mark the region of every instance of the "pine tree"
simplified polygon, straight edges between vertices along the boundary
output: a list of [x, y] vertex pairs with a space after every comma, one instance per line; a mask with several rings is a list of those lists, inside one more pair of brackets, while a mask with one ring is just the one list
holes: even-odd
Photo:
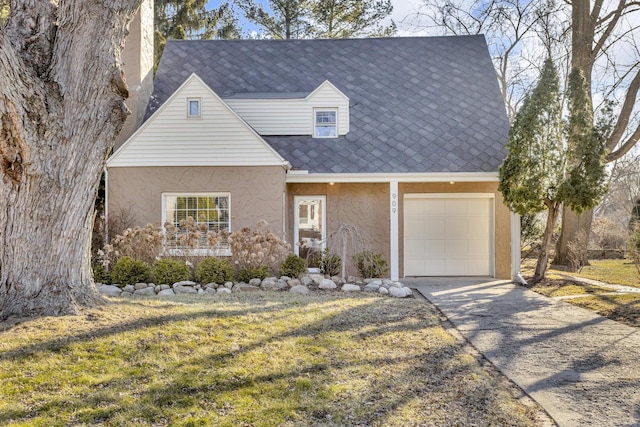
[[505, 204], [513, 211], [523, 215], [542, 212], [547, 209], [547, 219], [540, 252], [533, 281], [539, 281], [546, 273], [552, 234], [562, 202], [558, 196], [557, 188], [562, 184], [565, 158], [562, 140], [562, 109], [557, 71], [552, 61], [546, 59], [538, 84], [526, 98], [515, 117], [509, 133], [508, 154], [500, 169], [500, 179], [499, 190], [503, 195]]
[[216, 38], [227, 39], [240, 37], [240, 31], [237, 20], [229, 4], [224, 2], [216, 9], [207, 9], [208, 0], [155, 0], [154, 7], [154, 12], [155, 37], [154, 42], [155, 54], [155, 67], [158, 65], [167, 39], [189, 39], [208, 40]]
[[381, 22], [388, 17], [392, 11], [391, 0], [269, 0], [268, 10], [258, 0], [234, 0], [247, 19], [263, 28], [267, 37], [275, 39], [318, 38], [341, 38], [371, 36], [389, 36], [395, 33], [396, 29], [393, 22], [385, 27]]
[[606, 191], [604, 162], [605, 158], [604, 143], [609, 125], [593, 126], [592, 111], [584, 78], [579, 70], [574, 69], [569, 78], [568, 100], [569, 120], [566, 132], [566, 143], [562, 128], [562, 109], [557, 71], [552, 61], [547, 59], [537, 85], [517, 113], [509, 133], [508, 154], [500, 169], [500, 181], [499, 188], [507, 205], [513, 211], [523, 215], [547, 211], [547, 220], [540, 252], [532, 281], [536, 282], [545, 277], [549, 256], [552, 235], [561, 205], [565, 205], [577, 212], [594, 207]]

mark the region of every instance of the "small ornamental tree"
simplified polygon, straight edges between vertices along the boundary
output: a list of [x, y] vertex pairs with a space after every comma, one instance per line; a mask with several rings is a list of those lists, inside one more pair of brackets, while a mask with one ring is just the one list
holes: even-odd
[[[578, 211], [592, 207], [596, 204], [604, 192], [604, 150], [601, 137], [588, 125], [589, 108], [584, 107], [589, 98], [584, 96], [585, 86], [580, 72], [575, 70], [571, 73], [569, 85], [569, 136], [565, 143], [563, 136], [562, 107], [557, 70], [552, 61], [547, 58], [537, 85], [525, 99], [521, 108], [516, 115], [509, 133], [508, 154], [500, 169], [500, 180], [499, 189], [503, 195], [505, 203], [511, 210], [522, 215], [547, 211], [546, 225], [534, 275], [532, 281], [536, 282], [545, 277], [553, 231], [561, 205], [565, 203]], [[582, 161], [567, 165], [567, 154], [578, 155]]]

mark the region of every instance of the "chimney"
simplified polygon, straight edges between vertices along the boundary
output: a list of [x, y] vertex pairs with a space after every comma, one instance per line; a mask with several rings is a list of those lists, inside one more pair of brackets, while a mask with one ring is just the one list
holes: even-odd
[[144, 0], [129, 27], [129, 33], [125, 40], [125, 46], [122, 53], [122, 58], [126, 81], [129, 91], [129, 97], [125, 102], [131, 112], [116, 140], [114, 150], [120, 147], [135, 131], [142, 122], [144, 118], [147, 106], [153, 90], [154, 40], [154, 0]]

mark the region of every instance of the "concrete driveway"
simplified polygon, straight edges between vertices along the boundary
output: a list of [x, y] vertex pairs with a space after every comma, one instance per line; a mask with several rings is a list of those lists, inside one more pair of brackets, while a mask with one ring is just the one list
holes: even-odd
[[419, 278], [402, 280], [405, 284], [417, 290], [441, 310], [451, 322], [484, 356], [542, 406], [560, 426], [640, 426], [640, 331], [565, 302], [550, 299], [511, 282], [484, 278]]

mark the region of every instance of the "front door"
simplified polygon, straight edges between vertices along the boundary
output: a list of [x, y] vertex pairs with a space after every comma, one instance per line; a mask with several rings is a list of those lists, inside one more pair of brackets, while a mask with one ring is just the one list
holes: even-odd
[[310, 268], [318, 268], [321, 254], [326, 244], [326, 232], [325, 228], [326, 208], [326, 196], [295, 196], [295, 237], [294, 252], [302, 258], [308, 260], [308, 264]]

